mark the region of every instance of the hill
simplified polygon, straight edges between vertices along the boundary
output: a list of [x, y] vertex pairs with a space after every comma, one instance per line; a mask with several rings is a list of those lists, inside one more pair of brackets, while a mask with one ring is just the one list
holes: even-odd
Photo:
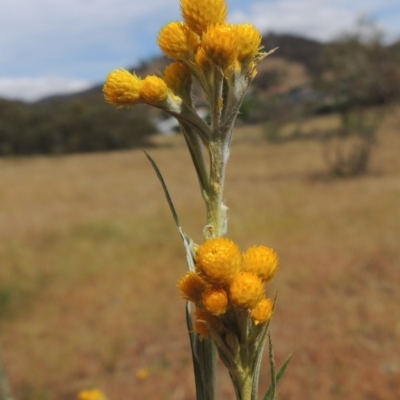
[[[157, 132], [156, 124], [165, 118], [165, 114], [155, 108], [138, 106], [131, 110], [116, 110], [104, 101], [101, 83], [87, 90], [73, 94], [48, 97], [31, 104], [4, 100], [0, 100], [0, 156], [38, 154], [55, 154], [112, 150], [151, 146], [151, 136]], [[289, 103], [309, 100], [313, 93], [310, 87], [318, 73], [321, 56], [329, 45], [293, 35], [280, 35], [269, 33], [263, 37], [262, 43], [266, 51], [279, 46], [275, 53], [260, 62], [258, 69], [258, 74], [252, 84], [249, 94], [249, 101], [246, 100], [240, 114], [241, 121], [245, 123], [256, 123], [268, 120], [280, 110], [285, 108]], [[134, 70], [140, 76], [161, 73], [170, 60], [165, 57], [157, 57], [127, 69]], [[394, 54], [398, 54], [400, 45], [396, 44], [387, 49]], [[389, 72], [394, 76], [398, 73], [398, 68]], [[294, 117], [285, 112], [284, 118], [289, 119]], [[388, 88], [399, 87], [389, 83]], [[291, 94], [287, 99], [280, 95]]]
[[[309, 39], [294, 35], [284, 34], [280, 35], [272, 33], [263, 36], [262, 43], [266, 51], [274, 48], [279, 47], [279, 50], [266, 59], [261, 62], [260, 68], [272, 58], [284, 59], [286, 61], [300, 63], [310, 70], [315, 69], [315, 60], [317, 60], [324, 45], [316, 40]], [[102, 90], [103, 82], [89, 89], [72, 94], [52, 96], [40, 100], [35, 104], [50, 104], [54, 102], [67, 102], [77, 100], [92, 100], [95, 98], [102, 97]], [[156, 74], [162, 72], [165, 67], [172, 61], [164, 56], [159, 56], [142, 62], [138, 65], [127, 67], [128, 70], [133, 71], [139, 76], [143, 77], [149, 74]]]

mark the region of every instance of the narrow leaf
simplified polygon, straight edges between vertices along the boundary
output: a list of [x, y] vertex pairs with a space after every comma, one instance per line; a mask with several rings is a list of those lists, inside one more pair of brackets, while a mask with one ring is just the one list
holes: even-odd
[[204, 198], [205, 193], [208, 193], [208, 175], [204, 157], [204, 145], [199, 135], [197, 135], [194, 129], [181, 122], [180, 126], [187, 144], [198, 178], [201, 190], [201, 191]]
[[195, 253], [193, 244], [193, 240], [188, 236], [186, 235], [181, 227], [177, 227], [180, 234], [185, 248], [187, 265], [189, 270], [189, 271], [194, 272], [195, 270], [195, 265], [194, 261], [195, 257]]
[[193, 324], [190, 309], [190, 303], [187, 301], [186, 312], [186, 318], [191, 348], [195, 378], [196, 394], [196, 400], [215, 400], [216, 361], [216, 350], [215, 345], [211, 338], [207, 338], [201, 341], [198, 334], [194, 332]]
[[285, 361], [279, 371], [276, 377], [277, 384], [283, 375], [293, 355], [294, 354], [290, 354]]
[[206, 400], [215, 400], [215, 390], [216, 386], [215, 382], [216, 378], [216, 367], [217, 353], [215, 344], [211, 337], [209, 337], [202, 340], [197, 340], [197, 346], [196, 351], [199, 363], [201, 374], [203, 397]]
[[203, 394], [202, 381], [201, 371], [199, 361], [196, 352], [198, 336], [194, 331], [192, 318], [190, 310], [190, 304], [191, 303], [187, 302], [186, 309], [186, 319], [189, 336], [192, 355], [192, 358], [195, 378], [196, 396], [196, 400], [206, 400]]
[[162, 175], [158, 167], [155, 162], [151, 157], [145, 150], [144, 152], [145, 154], [152, 166], [155, 171], [158, 178], [162, 186], [165, 195], [176, 225], [178, 228], [182, 228], [176, 211], [171, 198], [164, 180]]
[[[276, 384], [279, 382], [285, 371], [291, 359], [293, 354], [290, 354], [285, 361], [281, 367], [277, 375], [276, 376]], [[272, 385], [271, 385], [263, 399], [264, 400], [273, 400], [272, 393]]]
[[275, 400], [276, 398], [276, 382], [277, 384], [276, 377], [275, 364], [273, 348], [271, 335], [269, 331], [268, 333], [269, 349], [270, 373], [271, 371], [271, 385], [267, 393], [267, 396], [269, 391], [270, 393], [269, 397], [264, 398], [264, 400]]

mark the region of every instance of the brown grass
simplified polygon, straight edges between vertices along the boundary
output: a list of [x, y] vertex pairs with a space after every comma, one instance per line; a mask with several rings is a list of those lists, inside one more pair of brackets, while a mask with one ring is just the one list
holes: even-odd
[[[81, 388], [100, 387], [111, 399], [194, 400], [192, 369], [184, 318], [184, 302], [177, 297], [176, 282], [185, 271], [184, 252], [157, 179], [142, 151], [116, 153], [49, 158], [41, 157], [0, 161], [0, 337], [5, 365], [17, 400], [73, 400]], [[279, 289], [278, 307], [272, 326], [278, 364], [292, 351], [295, 355], [280, 386], [281, 399], [350, 399], [391, 400], [400, 398], [400, 327], [398, 307], [400, 303], [400, 193], [399, 122], [393, 114], [381, 128], [368, 175], [357, 179], [338, 180], [329, 176], [322, 161], [320, 144], [311, 140], [273, 146], [262, 140], [260, 127], [238, 129], [228, 172], [226, 197], [230, 212], [230, 236], [244, 248], [256, 243], [274, 246], [281, 256], [281, 268], [270, 288], [271, 295]], [[150, 151], [163, 173], [186, 231], [199, 242], [204, 221], [204, 209], [187, 152], [181, 138], [164, 139], [164, 146]], [[232, 399], [233, 395], [226, 374], [222, 372], [218, 399]], [[269, 381], [266, 359], [261, 384], [264, 391]], [[146, 379], [137, 379], [136, 374], [143, 367], [151, 373]]]

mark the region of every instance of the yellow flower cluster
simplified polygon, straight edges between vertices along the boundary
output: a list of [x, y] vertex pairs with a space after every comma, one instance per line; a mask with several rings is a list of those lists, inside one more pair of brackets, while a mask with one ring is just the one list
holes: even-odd
[[161, 29], [158, 38], [158, 43], [161, 49], [168, 57], [185, 62], [202, 70], [205, 66], [205, 58], [209, 59], [212, 63], [225, 72], [233, 68], [240, 68], [241, 64], [250, 62], [261, 50], [261, 33], [252, 24], [241, 24], [235, 25], [226, 23], [227, 7], [225, 0], [205, 0], [201, 2], [190, 0], [181, 0], [181, 10], [184, 22], [171, 22]]
[[123, 69], [116, 69], [109, 74], [103, 89], [105, 99], [111, 104], [122, 107], [126, 107], [133, 106], [141, 102], [151, 104], [157, 106], [163, 103], [172, 93], [163, 79], [154, 75], [150, 75], [143, 79]]
[[105, 99], [110, 103], [118, 107], [131, 107], [139, 103], [146, 103], [176, 114], [177, 108], [170, 103], [179, 104], [183, 101], [190, 104], [191, 75], [194, 75], [203, 87], [207, 96], [211, 96], [210, 89], [213, 74], [212, 68], [218, 69], [225, 77], [232, 76], [233, 72], [244, 75], [250, 80], [255, 74], [255, 67], [257, 63], [265, 54], [260, 53], [262, 35], [252, 24], [230, 24], [226, 23], [227, 13], [227, 5], [225, 0], [181, 0], [181, 11], [184, 22], [170, 22], [160, 30], [157, 40], [159, 46], [164, 54], [176, 61], [164, 71], [164, 77], [148, 76], [143, 79], [123, 69], [114, 70], [108, 75], [107, 80], [103, 88]]
[[103, 392], [97, 389], [93, 389], [91, 390], [83, 390], [79, 392], [78, 396], [78, 400], [106, 400], [106, 398]]
[[233, 311], [250, 310], [252, 319], [255, 325], [261, 324], [269, 320], [272, 314], [273, 306], [272, 300], [266, 297], [264, 284], [272, 278], [277, 270], [279, 261], [277, 253], [273, 249], [263, 246], [255, 246], [250, 248], [243, 254], [232, 240], [225, 238], [216, 238], [204, 242], [197, 250], [195, 263], [196, 271], [187, 273], [178, 283], [182, 297], [196, 304], [194, 329], [203, 337], [209, 336], [209, 326], [216, 331], [224, 330], [224, 323], [228, 323]]

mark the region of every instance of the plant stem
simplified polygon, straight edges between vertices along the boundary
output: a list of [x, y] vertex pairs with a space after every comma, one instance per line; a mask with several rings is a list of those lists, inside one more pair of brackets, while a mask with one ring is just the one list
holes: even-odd
[[230, 375], [234, 388], [235, 388], [236, 400], [257, 400], [252, 398], [252, 394], [253, 378], [254, 378], [252, 374], [248, 372], [247, 373], [243, 371], [236, 374], [230, 373]]
[[216, 139], [210, 142], [209, 146], [210, 156], [210, 182], [208, 194], [208, 198], [206, 202], [207, 212], [207, 225], [211, 227], [212, 231], [209, 233], [211, 237], [219, 237], [225, 235], [227, 222], [226, 213], [227, 209], [223, 202], [223, 196], [225, 177], [226, 166], [229, 155], [229, 147], [223, 137], [216, 137]]

